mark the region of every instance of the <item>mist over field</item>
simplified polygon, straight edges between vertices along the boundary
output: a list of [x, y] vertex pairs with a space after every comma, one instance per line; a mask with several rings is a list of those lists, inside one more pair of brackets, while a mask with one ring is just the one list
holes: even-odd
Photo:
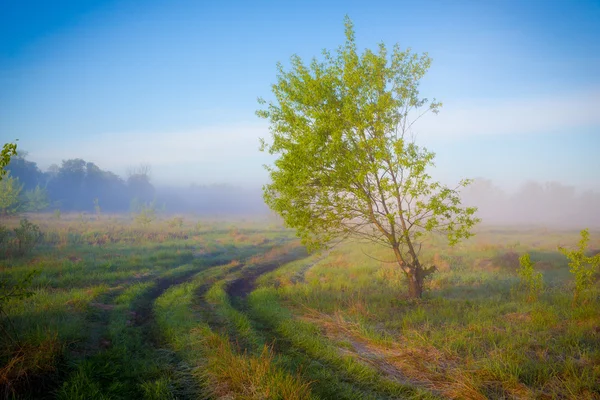
[[[167, 215], [176, 214], [259, 216], [271, 214], [263, 200], [261, 187], [255, 184], [244, 187], [227, 184], [207, 184], [171, 185], [153, 182], [151, 166], [132, 167], [125, 178], [111, 172], [111, 168], [101, 169], [93, 163], [78, 159], [63, 161], [60, 166], [55, 165], [44, 172], [23, 151], [23, 156], [15, 157], [7, 169], [13, 178], [18, 178], [25, 191], [41, 187], [45, 188], [50, 199], [45, 211], [60, 210], [66, 212], [93, 212], [96, 204], [105, 212], [120, 213], [132, 212], [137, 203], [153, 203], [157, 210]], [[463, 205], [479, 207], [477, 214], [485, 225], [514, 226], [532, 226], [558, 228], [600, 227], [600, 190], [581, 188], [569, 184], [553, 181], [539, 182], [535, 181], [515, 182], [512, 188], [503, 189], [492, 180], [478, 177], [466, 188], [462, 190]], [[182, 178], [173, 177], [173, 181], [180, 182]]]
[[527, 181], [522, 183], [511, 191], [503, 190], [491, 180], [483, 178], [476, 178], [471, 186], [464, 190], [462, 198], [464, 204], [478, 207], [478, 215], [485, 225], [543, 226], [555, 228], [577, 228], [582, 226], [595, 227], [600, 227], [600, 192], [591, 189], [583, 190], [571, 185], [554, 181], [546, 182]]

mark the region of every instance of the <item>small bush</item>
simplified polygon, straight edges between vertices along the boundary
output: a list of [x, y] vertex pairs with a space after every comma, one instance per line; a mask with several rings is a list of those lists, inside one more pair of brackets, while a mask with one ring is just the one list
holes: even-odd
[[593, 286], [595, 273], [600, 269], [600, 254], [596, 254], [595, 256], [585, 256], [587, 246], [589, 241], [589, 231], [585, 229], [580, 232], [581, 237], [578, 249], [574, 250], [569, 250], [559, 246], [558, 250], [569, 259], [570, 272], [574, 275], [575, 281], [575, 285], [574, 302], [589, 289]]
[[174, 228], [181, 228], [183, 225], [184, 221], [182, 217], [175, 217], [168, 222], [169, 227]]
[[32, 251], [35, 246], [40, 242], [42, 238], [42, 234], [38, 226], [32, 223], [28, 219], [24, 218], [20, 220], [20, 227], [13, 229], [16, 235], [17, 245], [17, 254], [22, 255], [27, 254]]
[[520, 266], [517, 271], [522, 285], [527, 291], [527, 301], [532, 302], [536, 300], [543, 289], [543, 278], [542, 273], [537, 271], [533, 268], [534, 264], [531, 260], [529, 254], [524, 254], [519, 259]]
[[146, 226], [156, 219], [156, 210], [153, 203], [148, 205], [142, 205], [139, 209], [138, 213], [135, 216], [135, 221], [141, 225]]
[[518, 253], [512, 251], [498, 253], [492, 260], [494, 264], [503, 269], [513, 272], [519, 269], [520, 263], [520, 259]]

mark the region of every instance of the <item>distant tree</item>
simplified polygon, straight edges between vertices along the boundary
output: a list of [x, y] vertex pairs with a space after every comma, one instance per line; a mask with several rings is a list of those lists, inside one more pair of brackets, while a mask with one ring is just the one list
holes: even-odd
[[51, 164], [48, 168], [45, 174], [47, 174], [49, 178], [54, 178], [58, 175], [60, 168], [57, 164]]
[[28, 153], [20, 150], [18, 155], [12, 158], [6, 169], [12, 176], [19, 179], [19, 181], [23, 186], [24, 190], [31, 190], [38, 186], [44, 186], [46, 180], [44, 175], [35, 162], [30, 161], [26, 159]]
[[105, 172], [102, 170], [95, 164], [91, 162], [87, 162], [85, 165], [85, 175], [82, 183], [81, 200], [82, 209], [89, 209], [93, 206], [95, 210], [96, 203], [96, 199], [98, 202], [107, 195], [107, 191], [105, 179]]
[[148, 202], [153, 200], [155, 196], [155, 189], [150, 180], [150, 166], [146, 165], [141, 165], [140, 167], [129, 169], [128, 175], [127, 184], [131, 198], [136, 198], [143, 202]]
[[87, 163], [81, 159], [71, 159], [63, 161], [56, 177], [49, 182], [48, 189], [50, 196], [53, 200], [61, 204], [61, 207], [65, 209], [79, 209], [84, 202], [82, 198], [83, 183], [86, 175], [85, 167]]
[[109, 211], [127, 211], [130, 197], [129, 196], [126, 183], [118, 176], [112, 172], [106, 171], [104, 174], [104, 185], [105, 190], [99, 198], [103, 205], [103, 209]]
[[10, 175], [6, 175], [0, 182], [0, 214], [13, 214], [19, 211], [22, 202], [20, 197], [22, 190], [22, 186], [19, 182], [18, 178], [14, 178]]
[[38, 185], [34, 189], [26, 191], [24, 195], [25, 201], [25, 210], [32, 212], [38, 212], [43, 211], [48, 208], [50, 204], [47, 192], [44, 188], [42, 188]]
[[85, 197], [94, 204], [93, 211], [97, 212], [100, 203], [104, 210], [117, 211], [123, 211], [127, 210], [128, 201], [128, 189], [124, 181], [114, 173], [102, 170], [93, 163], [87, 163], [86, 170], [86, 176], [84, 184]]
[[[410, 297], [417, 298], [422, 296], [425, 277], [435, 270], [434, 266], [425, 267], [419, 259], [421, 244], [428, 233], [443, 233], [451, 245], [471, 236], [470, 230], [479, 220], [473, 216], [477, 208], [461, 206], [458, 189], [471, 183], [464, 179], [455, 190], [432, 181], [426, 169], [433, 165], [434, 154], [416, 145], [410, 138], [412, 124], [427, 111], [437, 112], [442, 104], [419, 97], [419, 82], [432, 62], [426, 54], [419, 56], [395, 46], [388, 61], [388, 49], [380, 43], [377, 53], [367, 49], [362, 55], [357, 53], [353, 25], [346, 17], [346, 42], [334, 55], [324, 50], [324, 61], [314, 60], [306, 66], [298, 56], [292, 56], [289, 72], [278, 63], [278, 81], [272, 87], [276, 100], [269, 103], [259, 100], [266, 108], [257, 112], [258, 116], [269, 120], [273, 143], [262, 142], [261, 150], [278, 155], [273, 167], [267, 167], [272, 182], [263, 188], [266, 204], [281, 215], [287, 226], [296, 228], [299, 236], [309, 248], [318, 249], [329, 245], [332, 240], [354, 237], [379, 243], [390, 248], [397, 264], [407, 278]], [[419, 116], [413, 114], [425, 106], [425, 110]]]

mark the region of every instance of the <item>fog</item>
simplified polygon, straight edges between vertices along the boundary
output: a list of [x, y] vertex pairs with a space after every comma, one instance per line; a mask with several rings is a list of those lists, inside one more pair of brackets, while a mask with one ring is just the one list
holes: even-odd
[[251, 189], [222, 184], [177, 186], [155, 185], [152, 181], [151, 167], [146, 165], [130, 168], [126, 176], [122, 177], [93, 163], [79, 158], [62, 161], [60, 165], [51, 165], [46, 171], [42, 171], [35, 162], [27, 159], [27, 153], [21, 151], [19, 156], [13, 158], [7, 168], [10, 178], [14, 179], [17, 187], [21, 187], [21, 196], [27, 204], [17, 209], [22, 211], [43, 210], [47, 211], [60, 210], [66, 212], [100, 212], [117, 213], [134, 212], [145, 207], [153, 207], [156, 211], [166, 214], [180, 213], [206, 215], [236, 215], [267, 214], [268, 210], [262, 199], [262, 192], [260, 188]]
[[[60, 165], [53, 165], [43, 172], [34, 160], [28, 160], [26, 152], [21, 151], [20, 155], [14, 158], [8, 166], [9, 176], [17, 180], [18, 186], [22, 187], [22, 197], [38, 202], [37, 211], [89, 212], [128, 213], [144, 207], [152, 207], [162, 214], [185, 214], [231, 216], [242, 215], [267, 215], [269, 211], [262, 199], [262, 189], [258, 186], [245, 188], [226, 184], [190, 185], [162, 185], [152, 183], [152, 167], [144, 165], [130, 168], [126, 176], [122, 177], [91, 162], [81, 159], [63, 160]], [[484, 225], [537, 226], [573, 228], [600, 227], [600, 191], [575, 187], [566, 183], [553, 181], [545, 182], [528, 181], [524, 182], [515, 182], [512, 190], [501, 188], [491, 180], [480, 177], [462, 191], [462, 204], [478, 207], [478, 214]], [[45, 201], [31, 194], [37, 189], [43, 193]], [[20, 211], [32, 211], [22, 207]]]
[[484, 178], [476, 178], [472, 184], [463, 191], [462, 199], [464, 204], [478, 207], [478, 215], [486, 225], [528, 225], [571, 228], [600, 227], [600, 192], [590, 189], [585, 190], [563, 183], [554, 181], [546, 182], [527, 181], [520, 183], [511, 191], [504, 190], [494, 184], [492, 180]]

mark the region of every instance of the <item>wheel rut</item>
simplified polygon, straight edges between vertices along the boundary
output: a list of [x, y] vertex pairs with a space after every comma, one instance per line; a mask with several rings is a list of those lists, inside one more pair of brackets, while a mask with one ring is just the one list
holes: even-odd
[[[132, 360], [139, 369], [140, 360], [147, 360], [149, 364], [153, 363], [169, 376], [175, 376], [176, 397], [180, 399], [196, 399], [200, 389], [194, 386], [195, 380], [191, 378], [191, 368], [185, 362], [166, 346], [156, 324], [153, 309], [154, 301], [171, 287], [185, 282], [198, 273], [223, 265], [222, 254], [218, 253], [206, 255], [207, 261], [174, 276], [164, 276], [146, 280], [146, 283], [153, 282], [151, 286], [132, 301], [128, 307], [115, 303], [117, 296], [139, 281], [132, 282], [102, 298], [102, 302], [92, 304], [94, 318], [97, 332], [94, 336], [94, 343], [85, 344], [85, 352], [76, 357], [82, 361], [103, 363], [104, 358], [124, 357], [120, 363], [125, 373], [114, 375], [112, 385], [124, 384], [130, 387], [137, 386], [156, 375], [156, 370], [143, 372], [136, 378], [127, 377], [127, 366]], [[119, 323], [119, 330], [117, 334], [111, 332], [111, 325], [115, 321], [123, 321], [123, 324]], [[67, 383], [73, 373], [78, 373], [76, 369], [59, 381], [57, 386]], [[177, 384], [178, 380], [186, 384]], [[137, 382], [132, 385], [132, 378]], [[122, 317], [126, 312], [126, 318]]]
[[243, 299], [255, 289], [256, 285], [256, 280], [261, 276], [278, 268], [287, 263], [306, 257], [306, 253], [297, 254], [291, 253], [287, 253], [281, 257], [268, 263], [263, 264], [258, 267], [251, 270], [250, 273], [232, 281], [227, 287], [226, 292], [228, 296], [241, 298]]
[[[317, 380], [307, 374], [306, 379], [310, 380], [320, 397], [329, 399], [360, 398], [370, 399], [395, 398], [386, 393], [376, 390], [371, 386], [356, 382], [342, 370], [326, 361], [312, 356], [305, 350], [279, 334], [276, 329], [268, 324], [253, 317], [250, 307], [247, 301], [247, 297], [257, 286], [256, 282], [259, 277], [276, 269], [285, 264], [299, 259], [306, 255], [286, 254], [278, 259], [263, 264], [248, 271], [248, 273], [233, 280], [226, 286], [225, 291], [229, 298], [231, 306], [237, 311], [245, 315], [249, 319], [256, 336], [260, 338], [260, 342], [271, 347], [274, 353], [280, 355], [280, 366], [292, 374], [302, 371], [308, 366], [317, 377], [329, 376], [337, 381], [335, 385], [331, 385], [331, 381]], [[229, 339], [241, 353], [251, 353], [260, 351], [261, 344], [251, 343], [226, 328], [227, 322], [218, 321], [218, 316], [213, 315], [212, 321], [208, 321], [211, 328], [229, 335]], [[316, 260], [303, 267], [295, 276], [295, 280], [303, 280], [303, 274], [328, 255], [324, 254]], [[340, 393], [340, 387], [347, 393], [354, 393], [351, 395], [345, 396]], [[204, 292], [209, 289], [205, 287]]]

